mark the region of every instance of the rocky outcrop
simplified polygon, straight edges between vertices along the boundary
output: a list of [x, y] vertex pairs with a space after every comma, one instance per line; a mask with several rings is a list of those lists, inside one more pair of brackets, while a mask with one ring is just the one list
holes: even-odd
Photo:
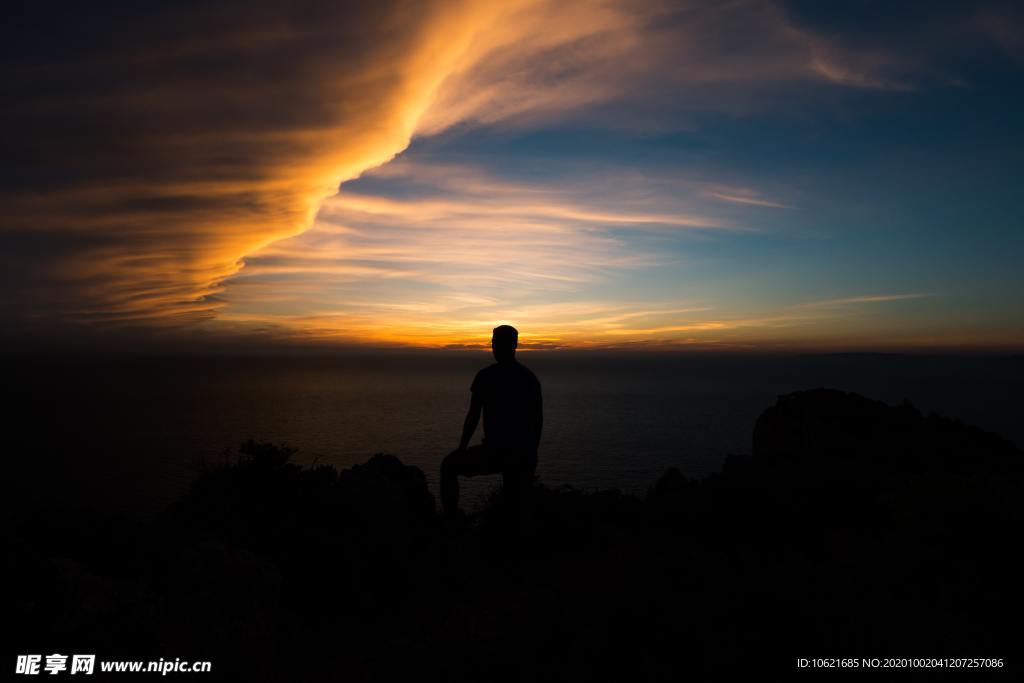
[[1000, 472], [1019, 471], [1022, 461], [1020, 452], [1008, 440], [954, 420], [934, 415], [923, 415], [909, 403], [893, 406], [852, 393], [828, 389], [815, 389], [782, 396], [757, 419], [753, 435], [753, 457], [763, 463], [806, 465], [812, 462], [820, 466], [829, 462], [878, 471], [930, 472], [935, 471], [963, 472]]

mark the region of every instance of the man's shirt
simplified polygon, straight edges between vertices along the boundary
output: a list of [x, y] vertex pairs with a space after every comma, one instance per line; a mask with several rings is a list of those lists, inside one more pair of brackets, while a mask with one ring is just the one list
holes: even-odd
[[479, 371], [471, 386], [471, 391], [481, 402], [483, 410], [483, 423], [485, 440], [489, 445], [534, 451], [539, 443], [542, 421], [542, 409], [541, 386], [533, 372], [516, 361], [512, 360], [493, 364]]

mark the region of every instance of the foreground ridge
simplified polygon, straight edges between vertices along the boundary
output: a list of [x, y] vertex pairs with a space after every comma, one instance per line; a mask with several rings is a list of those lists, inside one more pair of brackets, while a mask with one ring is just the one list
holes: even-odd
[[19, 652], [95, 652], [109, 658], [211, 660], [217, 676], [242, 680], [675, 680], [687, 674], [704, 680], [742, 672], [792, 671], [796, 657], [1008, 657], [1017, 647], [1015, 631], [1005, 627], [1021, 615], [1024, 564], [1017, 546], [1024, 516], [1021, 453], [1009, 441], [959, 422], [833, 390], [819, 389], [782, 396], [757, 419], [750, 456], [730, 456], [721, 473], [696, 481], [671, 468], [641, 498], [612, 491], [588, 493], [533, 484], [522, 505], [510, 506], [499, 491], [461, 523], [440, 518], [422, 471], [381, 453], [350, 469], [293, 464], [289, 448], [247, 441], [227, 463], [203, 473], [184, 496], [153, 521], [135, 522], [81, 510], [25, 509], [7, 524], [10, 576], [7, 585]]

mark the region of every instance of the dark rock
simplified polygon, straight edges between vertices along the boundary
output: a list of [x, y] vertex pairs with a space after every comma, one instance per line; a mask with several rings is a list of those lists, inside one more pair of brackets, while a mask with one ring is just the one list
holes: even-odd
[[753, 458], [762, 463], [805, 465], [822, 461], [884, 471], [1019, 471], [1022, 463], [1020, 452], [1008, 440], [950, 419], [932, 415], [925, 417], [907, 402], [895, 407], [851, 393], [827, 389], [815, 389], [782, 396], [757, 419], [753, 436]]

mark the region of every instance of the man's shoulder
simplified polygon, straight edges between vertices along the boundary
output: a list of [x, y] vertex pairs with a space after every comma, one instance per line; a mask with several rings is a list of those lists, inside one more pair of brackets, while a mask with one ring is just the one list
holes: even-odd
[[523, 364], [517, 362], [518, 367], [520, 372], [525, 376], [531, 381], [539, 385], [540, 383], [535, 373]]
[[476, 374], [471, 388], [475, 390], [485, 383], [490, 382], [498, 365], [496, 362], [479, 370]]
[[493, 375], [500, 367], [500, 363], [493, 363], [479, 370], [477, 374], [478, 377], [482, 376], [486, 376]]

